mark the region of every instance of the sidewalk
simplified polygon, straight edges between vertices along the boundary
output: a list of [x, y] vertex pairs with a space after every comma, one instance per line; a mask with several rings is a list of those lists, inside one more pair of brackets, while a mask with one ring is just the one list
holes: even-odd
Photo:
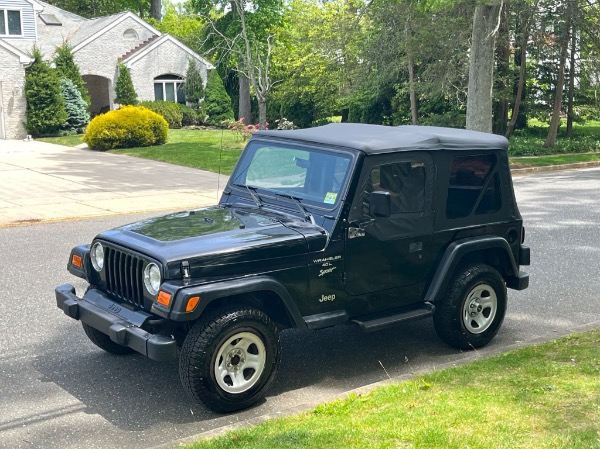
[[149, 160], [57, 145], [36, 141], [0, 140], [0, 226], [6, 226], [38, 222], [142, 212], [155, 212], [201, 207], [217, 203], [221, 192], [227, 181], [228, 176]]

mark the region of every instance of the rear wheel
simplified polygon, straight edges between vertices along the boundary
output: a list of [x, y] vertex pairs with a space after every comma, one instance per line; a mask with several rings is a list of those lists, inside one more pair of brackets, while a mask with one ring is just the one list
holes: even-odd
[[245, 307], [233, 307], [215, 311], [197, 322], [187, 336], [181, 350], [179, 366], [181, 382], [184, 388], [193, 398], [218, 412], [230, 412], [246, 408], [258, 402], [264, 395], [275, 375], [280, 361], [280, 343], [276, 327], [267, 315], [256, 309]]
[[469, 349], [483, 347], [492, 340], [500, 328], [506, 312], [507, 298], [505, 283], [500, 273], [493, 267], [483, 264], [478, 264], [461, 269], [450, 283], [447, 297], [436, 305], [436, 311], [434, 317], [434, 323], [437, 335], [448, 344], [459, 349]]
[[100, 348], [110, 353], [117, 355], [125, 355], [130, 354], [134, 352], [131, 348], [121, 345], [112, 341], [109, 336], [101, 332], [85, 323], [82, 322], [82, 325], [85, 332], [90, 341]]

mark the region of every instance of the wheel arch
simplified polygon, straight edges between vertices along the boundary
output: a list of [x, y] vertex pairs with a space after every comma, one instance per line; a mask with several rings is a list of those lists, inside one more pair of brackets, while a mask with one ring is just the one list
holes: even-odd
[[[295, 327], [304, 328], [306, 325], [299, 311], [293, 298], [287, 289], [272, 277], [257, 277], [250, 279], [238, 279], [182, 289], [177, 295], [169, 318], [177, 321], [194, 321], [204, 314], [219, 307], [234, 305], [247, 305], [262, 311], [278, 324], [279, 328]], [[200, 300], [197, 307], [191, 312], [186, 312], [185, 309], [188, 299], [193, 296], [199, 296]]]
[[501, 273], [505, 280], [518, 275], [519, 270], [513, 257], [510, 246], [504, 238], [493, 236], [485, 236], [458, 240], [449, 245], [444, 253], [426, 290], [424, 301], [434, 302], [442, 297], [457, 269], [464, 264], [474, 264], [483, 263], [493, 267]]

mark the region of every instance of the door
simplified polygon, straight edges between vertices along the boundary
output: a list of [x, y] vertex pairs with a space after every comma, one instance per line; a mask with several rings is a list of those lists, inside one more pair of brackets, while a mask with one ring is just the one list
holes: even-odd
[[[346, 265], [345, 288], [349, 296], [364, 295], [392, 290], [414, 285], [424, 281], [430, 262], [430, 245], [433, 226], [433, 213], [431, 202], [434, 171], [430, 156], [424, 153], [398, 153], [391, 156], [370, 156], [365, 164], [358, 189], [355, 196], [349, 219], [349, 226], [346, 236], [345, 261]], [[370, 206], [371, 193], [375, 191], [387, 192], [391, 200], [390, 216], [377, 218], [371, 215]], [[403, 300], [399, 297], [397, 305], [403, 305]], [[407, 298], [406, 302], [415, 301]]]

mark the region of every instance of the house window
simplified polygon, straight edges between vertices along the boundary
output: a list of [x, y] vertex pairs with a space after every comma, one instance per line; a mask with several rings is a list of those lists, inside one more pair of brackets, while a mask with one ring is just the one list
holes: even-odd
[[18, 36], [22, 35], [21, 14], [20, 10], [12, 10], [0, 9], [0, 36]]
[[175, 102], [185, 104], [185, 96], [183, 90], [184, 81], [182, 77], [175, 75], [162, 75], [154, 79], [154, 86], [155, 100], [159, 100]]
[[125, 40], [132, 41], [136, 41], [139, 39], [138, 34], [135, 30], [130, 28], [130, 29], [125, 30], [124, 34], [123, 32], [123, 37]]

